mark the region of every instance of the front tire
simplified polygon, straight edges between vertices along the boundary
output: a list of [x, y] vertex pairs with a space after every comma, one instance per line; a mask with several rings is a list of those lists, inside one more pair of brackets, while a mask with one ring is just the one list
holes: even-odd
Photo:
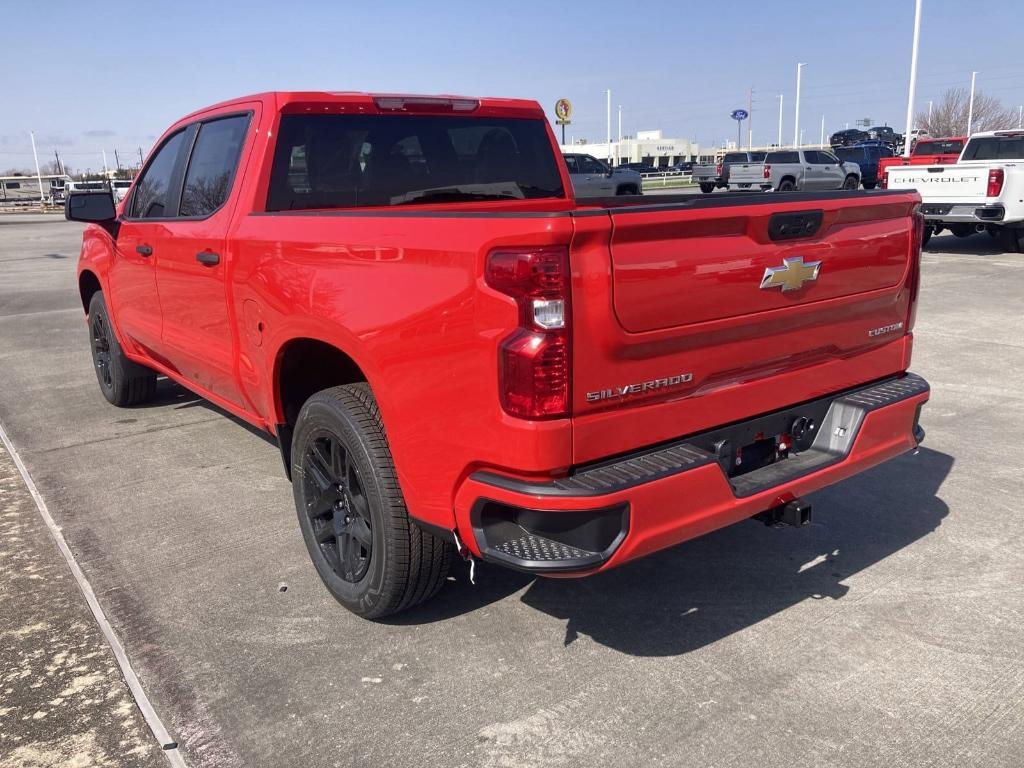
[[93, 363], [101, 392], [107, 401], [118, 407], [127, 407], [137, 405], [152, 399], [156, 393], [157, 377], [155, 372], [127, 358], [112, 327], [102, 291], [96, 291], [89, 302], [88, 322]]
[[295, 426], [292, 447], [293, 493], [301, 531], [316, 571], [332, 596], [352, 613], [374, 620], [408, 608], [436, 595], [445, 582], [453, 558], [454, 546], [415, 525], [408, 515], [375, 398], [365, 382], [331, 388], [313, 395], [302, 408]]
[[631, 185], [625, 185], [618, 188], [616, 192], [616, 196], [621, 196], [638, 195], [639, 193], [635, 187]]
[[842, 187], [843, 190], [856, 190], [860, 185], [859, 179], [853, 175], [848, 175], [844, 180]]

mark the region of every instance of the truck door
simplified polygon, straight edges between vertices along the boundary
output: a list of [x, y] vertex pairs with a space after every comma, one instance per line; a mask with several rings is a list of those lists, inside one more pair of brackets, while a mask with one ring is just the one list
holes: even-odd
[[831, 189], [841, 189], [845, 179], [846, 173], [839, 160], [836, 156], [829, 152], [820, 150], [817, 154], [822, 162], [823, 176], [822, 176], [824, 188]]
[[182, 168], [187, 130], [181, 129], [167, 138], [153, 155], [143, 172], [121, 217], [113, 260], [108, 275], [108, 283], [111, 294], [109, 303], [123, 341], [137, 346], [160, 357], [162, 328], [161, 310], [155, 273], [155, 255], [162, 247], [167, 233], [166, 226], [170, 212], [168, 199]]
[[810, 190], [820, 190], [828, 187], [828, 177], [826, 172], [824, 160], [819, 152], [815, 150], [805, 150], [803, 154], [805, 162], [803, 166], [804, 178], [803, 189]]
[[180, 374], [200, 387], [237, 405], [244, 406], [235, 371], [235, 329], [231, 320], [227, 297], [228, 255], [226, 251], [227, 231], [232, 211], [232, 188], [237, 187], [239, 163], [253, 117], [252, 111], [212, 117], [192, 125], [187, 138], [189, 149], [184, 165], [180, 199], [175, 205], [175, 217], [166, 224], [170, 235], [162, 246], [156, 261], [156, 278], [161, 297], [163, 356]]

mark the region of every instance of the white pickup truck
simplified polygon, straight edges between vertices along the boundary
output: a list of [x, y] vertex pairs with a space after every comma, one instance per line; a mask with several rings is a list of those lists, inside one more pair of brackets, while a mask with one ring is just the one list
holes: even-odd
[[935, 233], [948, 229], [957, 237], [966, 237], [975, 232], [986, 231], [998, 240], [1005, 251], [1018, 252], [1024, 250], [1024, 130], [1005, 130], [972, 134], [955, 164], [927, 166], [893, 166], [888, 169], [888, 189], [916, 189], [922, 196], [921, 210], [926, 220], [924, 235], [925, 242]]

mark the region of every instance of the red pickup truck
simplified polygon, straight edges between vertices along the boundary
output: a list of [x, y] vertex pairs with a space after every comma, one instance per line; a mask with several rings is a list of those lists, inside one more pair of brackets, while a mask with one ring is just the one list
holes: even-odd
[[888, 169], [895, 166], [910, 165], [927, 165], [956, 164], [968, 137], [958, 137], [940, 138], [922, 137], [916, 142], [909, 157], [900, 156], [883, 158], [879, 159], [878, 177], [881, 188], [886, 189], [888, 185]]
[[164, 375], [277, 438], [293, 487], [299, 524], [315, 568], [332, 594], [353, 612], [372, 619], [407, 608], [438, 592], [456, 555], [546, 575], [585, 575], [613, 567], [754, 515], [778, 525], [808, 522], [806, 494], [916, 447], [923, 436], [917, 420], [930, 388], [909, 370], [918, 286], [922, 221], [916, 192], [835, 192], [573, 199], [571, 183], [540, 105], [520, 100], [298, 92], [255, 95], [203, 109], [175, 123], [158, 142], [118, 212], [105, 194], [71, 194], [66, 217], [86, 222], [78, 278], [100, 390], [113, 405], [130, 406], [151, 398]]

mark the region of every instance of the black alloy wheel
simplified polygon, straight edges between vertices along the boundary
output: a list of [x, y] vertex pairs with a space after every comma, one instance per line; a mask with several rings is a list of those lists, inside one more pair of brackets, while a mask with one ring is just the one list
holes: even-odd
[[306, 470], [302, 482], [306, 513], [309, 517], [315, 538], [321, 552], [334, 574], [346, 582], [354, 584], [362, 580], [369, 570], [373, 548], [373, 525], [369, 504], [359, 472], [339, 437], [327, 431], [322, 431], [310, 440], [303, 463]]
[[90, 334], [93, 360], [99, 383], [105, 391], [113, 388], [113, 375], [111, 369], [111, 343], [110, 330], [104, 313], [94, 311], [90, 318]]

